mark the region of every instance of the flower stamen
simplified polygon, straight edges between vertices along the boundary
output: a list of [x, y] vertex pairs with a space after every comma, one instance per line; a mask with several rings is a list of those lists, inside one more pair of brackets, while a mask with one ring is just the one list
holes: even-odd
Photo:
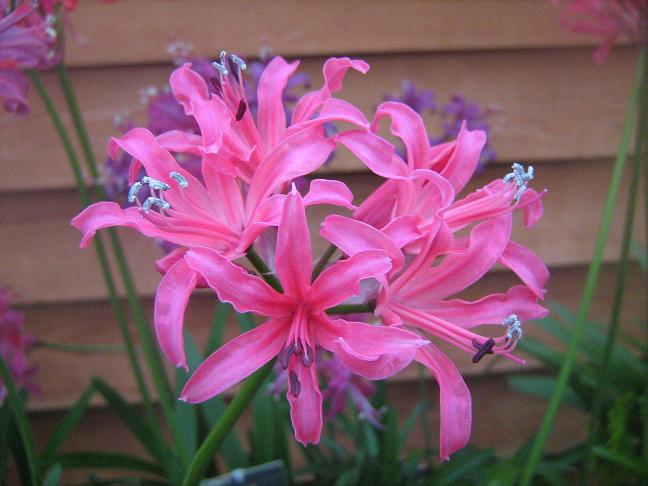
[[529, 182], [534, 178], [534, 170], [533, 166], [529, 166], [525, 172], [524, 166], [518, 163], [515, 163], [511, 166], [514, 171], [504, 176], [503, 183], [514, 182], [518, 189], [518, 190], [514, 197], [515, 202], [519, 202], [522, 196], [526, 190]]

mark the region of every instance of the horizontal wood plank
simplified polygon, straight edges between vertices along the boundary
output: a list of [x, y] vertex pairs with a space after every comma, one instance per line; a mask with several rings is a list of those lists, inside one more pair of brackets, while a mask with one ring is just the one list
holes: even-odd
[[[398, 92], [402, 79], [412, 79], [419, 87], [436, 90], [439, 102], [445, 102], [452, 93], [460, 93], [496, 110], [491, 119], [491, 142], [500, 162], [586, 159], [608, 157], [615, 153], [622, 126], [633, 69], [634, 53], [629, 49], [620, 49], [608, 61], [604, 68], [594, 65], [584, 50], [556, 50], [496, 52], [467, 52], [386, 56], [365, 56], [373, 67], [366, 76], [350, 73], [341, 96], [355, 103], [370, 115], [385, 94]], [[38, 99], [33, 99], [31, 115], [22, 119], [2, 113], [0, 119], [0, 192], [9, 191], [57, 189], [73, 187], [73, 181], [67, 160], [49, 120]], [[117, 134], [113, 125], [114, 114], [130, 111], [138, 123], [145, 124], [144, 109], [139, 102], [139, 91], [148, 85], [163, 86], [171, 70], [170, 66], [140, 66], [125, 68], [76, 69], [72, 74], [98, 159], [103, 162], [108, 138]], [[357, 171], [365, 168], [349, 153], [341, 148], [329, 171]], [[310, 59], [301, 65], [312, 77], [314, 87], [321, 82], [321, 59]], [[45, 77], [59, 106], [64, 106], [53, 75], [49, 72]], [[429, 119], [430, 133], [439, 133], [438, 123]]]
[[399, 2], [387, 0], [366, 0], [350, 2], [337, 0], [327, 2], [288, 0], [269, 2], [254, 0], [237, 1], [181, 0], [121, 0], [110, 6], [97, 2], [84, 2], [72, 16], [75, 27], [85, 40], [81, 44], [69, 35], [67, 46], [69, 63], [80, 65], [132, 64], [158, 62], [170, 58], [165, 47], [175, 39], [191, 42], [199, 54], [215, 56], [222, 49], [232, 50], [244, 56], [258, 56], [263, 46], [268, 46], [278, 53], [293, 56], [364, 53], [382, 53], [594, 45], [598, 39], [563, 31], [559, 26], [557, 10], [547, 2], [532, 0], [410, 0]]
[[[0, 195], [0, 222], [3, 228], [3, 236], [0, 240], [0, 282], [12, 287], [23, 303], [93, 300], [104, 298], [106, 294], [92, 248], [79, 250], [80, 233], [69, 225], [70, 220], [79, 210], [76, 195], [70, 191], [62, 192]], [[536, 177], [531, 186], [541, 189], [547, 187], [551, 191], [545, 198], [545, 215], [533, 230], [525, 230], [520, 220], [514, 226], [514, 238], [536, 252], [552, 267], [584, 264], [590, 258], [602, 208], [601, 196], [606, 192], [612, 165], [607, 161], [567, 164], [545, 164], [536, 168]], [[162, 254], [156, 243], [126, 228], [122, 233], [139, 291], [145, 295], [153, 295], [160, 278], [152, 262]], [[357, 174], [342, 177], [354, 193], [357, 202], [362, 200], [381, 183], [377, 176]], [[328, 206], [317, 206], [309, 210], [315, 255], [321, 254], [326, 246], [326, 241], [316, 235], [321, 221], [332, 208]], [[619, 204], [605, 256], [608, 261], [617, 259], [622, 224], [623, 204]], [[488, 169], [473, 181], [471, 188], [479, 187], [503, 174], [502, 168], [497, 167]], [[643, 233], [637, 227], [637, 240], [642, 241]]]
[[[31, 410], [52, 410], [69, 407], [95, 375], [102, 377], [114, 385], [132, 402], [138, 402], [138, 393], [125, 353], [84, 354], [63, 352], [45, 348], [37, 348], [30, 356], [31, 361], [39, 364], [38, 380], [42, 388], [42, 394], [32, 396], [29, 404]], [[25, 313], [27, 329], [41, 340], [62, 343], [103, 344], [119, 344], [121, 340], [118, 328], [106, 302], [78, 303], [20, 306]], [[554, 270], [547, 299], [557, 300], [569, 308], [576, 309], [585, 275], [585, 267]], [[462, 373], [468, 376], [481, 376], [495, 373], [517, 371], [529, 371], [537, 367], [532, 360], [524, 367], [507, 360], [484, 360], [477, 365], [472, 364], [468, 355], [442, 342], [441, 346], [458, 365]], [[204, 346], [215, 302], [214, 298], [206, 292], [196, 293], [192, 299], [184, 322], [200, 347]], [[593, 319], [608, 319], [614, 285], [615, 265], [605, 265], [592, 311]], [[501, 292], [515, 283], [514, 277], [504, 274], [494, 274], [473, 286], [465, 297], [469, 299], [476, 299], [490, 293]], [[633, 323], [640, 318], [644, 310], [641, 292], [629, 292], [626, 298], [627, 305], [624, 317], [627, 329], [639, 330]], [[399, 382], [416, 381], [417, 367], [411, 366], [391, 379]], [[628, 288], [639, 288], [642, 284], [642, 274], [636, 268], [631, 270]], [[525, 323], [525, 337], [531, 336], [546, 340], [546, 336], [532, 323]], [[226, 329], [226, 340], [238, 334], [235, 322], [230, 320]], [[146, 306], [151, 316], [152, 299], [146, 299]]]

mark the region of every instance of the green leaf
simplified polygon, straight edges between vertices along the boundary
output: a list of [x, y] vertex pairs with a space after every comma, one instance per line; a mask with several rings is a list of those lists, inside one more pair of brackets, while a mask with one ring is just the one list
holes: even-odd
[[648, 470], [641, 461], [634, 457], [611, 450], [605, 447], [595, 446], [593, 450], [595, 454], [603, 459], [613, 463], [633, 473], [643, 477], [648, 477]]
[[429, 400], [425, 400], [420, 402], [413, 408], [405, 422], [401, 430], [400, 435], [400, 443], [405, 444], [414, 426], [420, 417], [429, 405]]
[[[389, 485], [396, 485], [401, 483], [402, 479], [400, 454], [403, 434], [398, 429], [398, 421], [395, 409], [391, 409], [383, 416], [384, 429], [381, 435], [381, 450], [380, 463], [381, 483]], [[411, 418], [414, 413], [409, 415]]]
[[[552, 395], [556, 385], [556, 378], [554, 377], [535, 375], [514, 375], [508, 377], [508, 383], [514, 390], [531, 395], [547, 399]], [[565, 392], [564, 399], [564, 403], [583, 410], [587, 410], [588, 406], [572, 388], [568, 386]]]
[[[188, 455], [187, 460], [187, 464], [196, 452], [198, 445], [198, 408], [196, 405], [184, 402], [177, 399], [174, 406], [177, 425], [182, 431], [181, 438], [185, 445], [184, 449]], [[188, 331], [184, 331], [185, 352], [188, 366], [190, 370], [195, 370], [202, 361], [202, 357], [199, 352], [192, 337]], [[176, 395], [180, 395], [181, 391], [189, 378], [190, 374], [181, 368], [176, 368]]]
[[223, 343], [224, 335], [224, 331], [227, 325], [227, 320], [230, 313], [231, 307], [228, 303], [217, 302], [215, 308], [205, 350], [204, 355], [208, 356], [221, 346]]
[[[234, 428], [226, 437], [219, 452], [222, 456], [229, 470], [248, 467], [250, 465], [245, 452]], [[215, 397], [199, 405], [200, 412], [204, 416], [209, 429], [216, 424], [225, 410], [225, 405], [223, 401], [220, 397]]]
[[26, 408], [23, 397], [16, 387], [11, 373], [2, 356], [0, 354], [0, 378], [4, 384], [7, 394], [7, 399], [17, 431], [15, 439], [20, 439], [20, 442], [15, 444], [14, 451], [18, 451], [22, 450], [26, 467], [24, 471], [27, 475], [24, 481], [37, 486], [39, 478], [39, 466], [30, 426], [27, 417]]
[[91, 383], [75, 403], [69, 410], [54, 432], [50, 437], [43, 450], [42, 455], [43, 467], [48, 467], [55, 457], [61, 444], [64, 442], [74, 428], [79, 422], [89, 405], [90, 400], [96, 391], [93, 383]]
[[57, 462], [49, 469], [43, 479], [42, 486], [58, 486], [62, 475], [63, 469], [60, 463]]
[[635, 241], [631, 241], [630, 246], [630, 252], [633, 258], [637, 260], [642, 270], [645, 272], [648, 270], [648, 260], [647, 256], [646, 249], [641, 247], [639, 243]]
[[440, 486], [456, 484], [458, 480], [466, 479], [469, 475], [478, 470], [487, 462], [494, 457], [493, 451], [489, 449], [483, 450], [476, 450], [468, 447], [454, 453], [450, 461], [443, 463], [443, 465], [437, 469], [433, 475], [433, 480], [429, 483]]
[[164, 477], [165, 473], [164, 469], [159, 465], [134, 456], [110, 452], [111, 451], [103, 451], [99, 452], [87, 452], [65, 453], [60, 456], [60, 461], [64, 468], [78, 469], [76, 468], [85, 469], [89, 468], [108, 469], [129, 470], [149, 473]]
[[238, 321], [241, 332], [246, 332], [254, 328], [255, 326], [253, 314], [249, 313], [235, 313], [237, 322]]
[[95, 377], [92, 381], [94, 388], [101, 394], [108, 404], [111, 409], [120, 417], [126, 426], [152, 456], [162, 463], [165, 463], [168, 459], [170, 454], [167, 450], [159, 434], [139, 413], [133, 406], [129, 405], [117, 391], [100, 378]]

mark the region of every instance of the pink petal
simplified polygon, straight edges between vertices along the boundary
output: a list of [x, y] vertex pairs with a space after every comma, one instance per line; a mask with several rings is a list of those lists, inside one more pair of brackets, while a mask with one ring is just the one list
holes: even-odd
[[404, 215], [393, 219], [381, 230], [386, 236], [392, 240], [397, 247], [402, 248], [421, 237], [421, 232], [419, 229], [420, 217], [412, 215]]
[[401, 269], [404, 263], [404, 257], [398, 246], [386, 235], [379, 230], [363, 222], [337, 215], [330, 215], [324, 221], [321, 226], [320, 235], [336, 246], [347, 255], [353, 256], [362, 251], [375, 249], [382, 250], [388, 255], [391, 260], [392, 266], [392, 272], [396, 272]]
[[189, 268], [183, 259], [176, 262], [165, 274], [156, 292], [154, 310], [154, 321], [157, 338], [161, 349], [167, 359], [177, 367], [182, 367], [188, 371], [184, 349], [183, 326], [183, 319], [188, 302], [192, 292], [196, 286], [198, 275], [193, 269]]
[[321, 127], [316, 127], [298, 132], [285, 139], [264, 159], [256, 170], [250, 185], [246, 202], [246, 213], [249, 217], [262, 200], [272, 194], [280, 185], [297, 177], [308, 174], [323, 165], [333, 149], [333, 143], [325, 139], [321, 133]]
[[406, 165], [399, 157], [395, 155], [394, 146], [382, 138], [372, 133], [361, 130], [352, 130], [339, 133], [335, 138], [335, 142], [344, 145], [370, 169], [374, 173], [386, 178], [404, 178], [409, 174]]
[[363, 112], [358, 108], [346, 101], [334, 98], [329, 98], [323, 103], [319, 114], [315, 118], [297, 123], [290, 126], [285, 133], [288, 134], [314, 126], [332, 122], [342, 122], [349, 123], [367, 130], [371, 127]]
[[120, 208], [118, 204], [104, 201], [93, 204], [85, 209], [71, 221], [71, 225], [80, 230], [83, 234], [80, 246], [84, 248], [88, 246], [95, 234], [99, 229], [116, 226], [128, 227], [136, 230], [145, 236], [162, 239], [169, 242], [184, 246], [209, 246], [218, 249], [222, 249], [224, 244], [218, 237], [216, 230], [221, 229], [224, 236], [231, 236], [231, 231], [226, 228], [222, 228], [215, 222], [211, 222], [210, 229], [214, 231], [212, 235], [203, 230], [202, 234], [194, 231], [189, 227], [185, 227], [186, 231], [167, 229], [162, 229], [144, 217], [138, 208], [132, 207], [125, 209]]
[[510, 288], [506, 294], [492, 294], [476, 301], [469, 302], [462, 299], [429, 301], [422, 310], [442, 319], [467, 329], [485, 324], [502, 324], [503, 320], [511, 314], [516, 314], [523, 321], [541, 318], [547, 314], [547, 310], [537, 303], [538, 297], [526, 285], [518, 285]]
[[343, 338], [339, 338], [334, 344], [331, 350], [342, 363], [353, 372], [371, 380], [379, 380], [388, 378], [401, 371], [411, 363], [416, 354], [416, 348], [412, 348], [398, 352], [398, 353], [381, 355], [369, 361], [366, 357], [359, 357]]
[[[324, 270], [313, 283], [312, 290], [309, 298], [312, 309], [324, 310], [328, 308], [344, 302], [347, 298], [360, 293], [360, 281], [367, 278], [382, 276], [392, 268], [391, 258], [382, 250], [368, 250], [359, 252], [344, 260], [335, 262]], [[279, 260], [276, 264], [279, 268]]]
[[334, 351], [337, 343], [341, 338], [346, 343], [347, 351], [351, 351], [356, 358], [371, 361], [382, 355], [395, 354], [408, 351], [426, 345], [429, 341], [414, 333], [397, 327], [367, 324], [362, 322], [347, 321], [343, 319], [332, 320], [323, 314], [317, 318], [315, 329], [318, 344], [326, 349]]
[[527, 189], [522, 196], [519, 205], [524, 205], [524, 217], [525, 227], [529, 229], [535, 226], [535, 225], [543, 215], [544, 210], [542, 201], [541, 199], [547, 194], [547, 188], [539, 193], [532, 189]]
[[287, 396], [291, 408], [290, 412], [292, 424], [295, 432], [295, 438], [305, 446], [309, 444], [315, 444], [319, 443], [323, 423], [322, 412], [322, 398], [318, 383], [316, 367], [314, 363], [309, 367], [298, 365], [289, 368], [289, 371], [295, 372], [300, 385], [299, 395], [295, 397], [289, 389]]
[[469, 131], [464, 120], [456, 140], [452, 151], [446, 155], [445, 160], [432, 160], [432, 168], [438, 172], [450, 182], [457, 193], [461, 191], [472, 176], [478, 163], [481, 152], [486, 142], [486, 133], [480, 130]]
[[544, 299], [544, 289], [549, 277], [549, 271], [547, 267], [541, 259], [531, 251], [525, 247], [514, 242], [510, 241], [501, 255], [499, 259], [500, 263], [513, 271], [535, 294], [540, 299]]
[[157, 143], [164, 149], [172, 152], [185, 153], [189, 153], [196, 156], [201, 156], [202, 137], [199, 135], [178, 130], [172, 130], [161, 134], [156, 137]]
[[211, 354], [196, 370], [187, 382], [181, 393], [180, 400], [192, 403], [199, 403], [214, 397], [242, 380], [264, 365], [279, 353], [283, 346], [288, 333], [290, 318], [272, 318], [261, 325], [233, 339]]
[[285, 199], [281, 221], [278, 231], [276, 255], [276, 271], [286, 294], [296, 298], [301, 299], [311, 290], [312, 258], [311, 240], [302, 197], [295, 189]]
[[357, 208], [352, 204], [353, 199], [353, 194], [347, 186], [343, 182], [335, 180], [319, 179], [313, 179], [310, 184], [309, 191], [306, 195], [303, 200], [306, 206], [318, 204], [330, 204], [347, 208], [353, 210]]
[[366, 73], [369, 69], [369, 65], [363, 61], [359, 60], [353, 60], [346, 58], [331, 58], [326, 61], [323, 67], [324, 83], [321, 89], [304, 95], [298, 102], [293, 110], [292, 123], [293, 124], [308, 120], [314, 116], [316, 112], [323, 102], [330, 98], [332, 94], [342, 89], [342, 81], [348, 69], [354, 69], [362, 73]]
[[390, 101], [380, 104], [377, 109], [372, 126], [373, 130], [377, 130], [380, 120], [385, 117], [391, 117], [391, 133], [403, 140], [407, 154], [407, 163], [410, 170], [423, 169], [428, 169], [430, 146], [429, 140], [424, 122], [420, 115], [408, 106], [402, 103]]
[[469, 441], [471, 430], [472, 414], [471, 395], [460, 373], [450, 359], [439, 349], [430, 343], [426, 346], [418, 349], [415, 359], [427, 367], [432, 373], [439, 385], [440, 393], [440, 460], [448, 460], [451, 454], [465, 446]]
[[401, 301], [413, 305], [424, 306], [427, 299], [441, 299], [463, 290], [481, 278], [497, 262], [509, 241], [512, 221], [510, 213], [487, 221], [474, 227], [470, 234], [468, 247], [462, 251], [452, 252], [436, 267], [422, 267], [404, 288], [399, 297]]
[[190, 63], [186, 63], [181, 67], [175, 70], [170, 76], [169, 83], [175, 98], [183, 107], [187, 115], [193, 115], [191, 104], [192, 100], [209, 100], [209, 93], [207, 85], [203, 77], [192, 69]]
[[289, 79], [299, 67], [299, 60], [288, 64], [282, 57], [274, 57], [264, 70], [259, 81], [257, 90], [258, 100], [257, 125], [262, 139], [268, 149], [275, 147], [278, 143], [286, 126], [286, 116], [282, 96]]
[[377, 228], [383, 228], [392, 220], [393, 212], [399, 194], [398, 187], [401, 180], [388, 180], [371, 193], [353, 214], [354, 218], [362, 221]]
[[257, 276], [251, 275], [243, 268], [234, 264], [218, 253], [208, 248], [194, 248], [187, 253], [185, 260], [190, 267], [203, 275], [210, 287], [214, 289], [222, 302], [230, 302], [238, 312], [252, 312], [269, 316], [284, 316], [290, 314], [294, 306], [291, 300], [271, 288], [267, 283]]

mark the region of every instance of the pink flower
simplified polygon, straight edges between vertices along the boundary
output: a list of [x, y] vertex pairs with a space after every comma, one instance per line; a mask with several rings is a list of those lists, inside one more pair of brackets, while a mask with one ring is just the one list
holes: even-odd
[[[609, 54], [617, 38], [623, 36], [634, 42], [642, 42], [644, 37], [648, 4], [645, 0], [571, 0], [563, 9], [560, 15], [560, 22], [563, 27], [573, 32], [593, 35], [601, 37], [601, 43], [593, 55], [596, 63], [603, 63]], [[559, 0], [553, 0], [554, 5], [560, 5]]]
[[4, 108], [8, 111], [23, 115], [28, 112], [28, 108], [26, 96], [28, 81], [22, 71], [28, 69], [47, 69], [58, 61], [54, 48], [55, 32], [49, 24], [37, 10], [37, 6], [29, 2], [24, 2], [11, 12], [6, 14], [6, 1], [0, 1], [0, 97], [3, 101]]
[[[378, 326], [329, 318], [324, 311], [359, 292], [359, 281], [389, 272], [391, 265], [386, 254], [379, 250], [366, 250], [330, 266], [311, 284], [312, 259], [310, 238], [302, 197], [294, 190], [286, 198], [278, 234], [276, 257], [277, 275], [284, 289], [283, 295], [276, 291], [257, 276], [253, 276], [218, 253], [208, 248], [194, 248], [184, 257], [187, 265], [197, 271], [217, 293], [221, 301], [230, 302], [238, 312], [253, 312], [270, 318], [262, 325], [230, 341], [206, 359], [192, 375], [182, 392], [181, 399], [194, 403], [209, 399], [242, 380], [276, 356], [288, 372], [289, 391], [288, 398], [291, 405], [291, 417], [297, 440], [305, 444], [319, 442], [322, 425], [322, 399], [317, 380], [315, 346], [319, 345], [341, 357], [351, 369], [362, 372], [373, 367], [373, 374], [383, 378], [396, 372], [411, 361], [417, 347], [427, 342], [414, 334], [394, 327]], [[175, 346], [182, 345], [177, 334]]]
[[[156, 294], [155, 322], [162, 349], [175, 365], [186, 367], [184, 351], [166, 346], [168, 333], [181, 332], [182, 316], [193, 288], [206, 284], [182, 259], [187, 249], [198, 246], [210, 248], [233, 260], [242, 256], [264, 230], [278, 224], [285, 195], [278, 194], [295, 178], [312, 172], [326, 161], [334, 145], [323, 133], [322, 124], [338, 116], [335, 103], [328, 103], [329, 110], [322, 109], [319, 117], [313, 118], [323, 104], [330, 101], [330, 93], [340, 89], [342, 76], [351, 67], [363, 68], [364, 63], [347, 59], [331, 59], [325, 65], [325, 85], [321, 90], [305, 95], [296, 105], [305, 120], [295, 123], [286, 131], [281, 88], [298, 64], [291, 65], [276, 57], [266, 69], [259, 84], [259, 130], [251, 116], [233, 114], [225, 100], [244, 94], [227, 76], [222, 76], [222, 96], [209, 96], [204, 79], [186, 66], [175, 71], [171, 78], [172, 91], [188, 113], [195, 117], [201, 129], [201, 135], [175, 131], [156, 136], [142, 128], [135, 128], [119, 139], [112, 139], [109, 150], [113, 159], [120, 148], [132, 156], [131, 174], [137, 174], [143, 166], [147, 175], [130, 187], [129, 200], [137, 206], [123, 209], [113, 202], [101, 202], [88, 207], [72, 221], [72, 225], [83, 232], [81, 247], [87, 246], [98, 229], [114, 226], [128, 226], [147, 236], [182, 246], [158, 262], [158, 267], [165, 275]], [[303, 200], [305, 204], [334, 204], [353, 209], [351, 192], [342, 182], [316, 179], [311, 182], [310, 190]], [[179, 152], [187, 151], [202, 158], [202, 182], [177, 163], [170, 151]], [[147, 188], [150, 194], [141, 202], [138, 195]]]
[[[18, 388], [23, 388], [33, 392], [39, 392], [39, 387], [32, 381], [35, 373], [38, 367], [27, 365], [26, 353], [35, 343], [35, 337], [24, 332], [24, 315], [10, 307], [10, 294], [4, 289], [0, 288], [0, 354], [7, 365]], [[0, 378], [0, 405], [3, 401], [7, 392]]]
[[[424, 122], [420, 115], [402, 103], [386, 102], [379, 106], [372, 125], [373, 132], [357, 130], [337, 135], [336, 141], [348, 147], [375, 173], [389, 179], [366, 199], [354, 213], [354, 218], [363, 221], [392, 235], [402, 247], [431, 232], [435, 233], [443, 223], [453, 231], [457, 231], [473, 223], [523, 208], [527, 227], [532, 227], [543, 214], [541, 199], [545, 192], [538, 193], [526, 186], [533, 177], [532, 169], [527, 172], [517, 163], [506, 181], [498, 180], [456, 202], [455, 195], [462, 191], [478, 167], [481, 152], [486, 143], [485, 133], [478, 130], [470, 131], [463, 125], [455, 141], [431, 147]], [[407, 154], [407, 163], [395, 153], [393, 146], [374, 132], [383, 117], [391, 118], [390, 132], [403, 141]], [[416, 252], [416, 245], [406, 250]]]
[[[541, 194], [527, 188], [534, 172], [514, 163], [512, 173], [455, 202], [455, 194], [463, 189], [476, 168], [485, 139], [483, 132], [462, 129], [456, 141], [431, 148], [423, 122], [419, 115], [405, 105], [386, 103], [380, 106], [373, 125], [383, 116], [391, 116], [391, 133], [403, 140], [407, 151], [407, 163], [394, 153], [393, 146], [374, 133], [358, 131], [343, 133], [336, 139], [348, 147], [375, 172], [390, 179], [369, 196], [354, 214], [355, 219], [334, 215], [326, 217], [320, 234], [349, 256], [371, 248], [383, 249], [392, 259], [392, 268], [385, 278], [379, 278], [376, 313], [388, 325], [404, 325], [449, 343], [470, 354], [476, 363], [486, 354], [499, 354], [518, 362], [523, 361], [511, 354], [522, 333], [522, 321], [543, 317], [547, 311], [536, 302], [544, 297], [544, 289], [549, 273], [543, 262], [529, 250], [510, 240], [513, 210], [524, 209], [527, 226], [532, 226], [542, 215]], [[467, 443], [471, 426], [471, 406], [470, 393], [453, 363], [432, 343], [418, 350], [415, 359], [427, 366], [438, 381], [441, 391], [441, 414], [440, 451], [442, 460]], [[512, 287], [505, 294], [492, 294], [472, 303], [452, 297], [479, 281], [497, 263], [512, 270], [525, 284]], [[503, 334], [497, 338], [484, 337], [472, 329], [482, 325], [505, 326]], [[456, 237], [456, 232], [471, 226], [469, 237]], [[417, 256], [408, 262], [402, 249]]]

